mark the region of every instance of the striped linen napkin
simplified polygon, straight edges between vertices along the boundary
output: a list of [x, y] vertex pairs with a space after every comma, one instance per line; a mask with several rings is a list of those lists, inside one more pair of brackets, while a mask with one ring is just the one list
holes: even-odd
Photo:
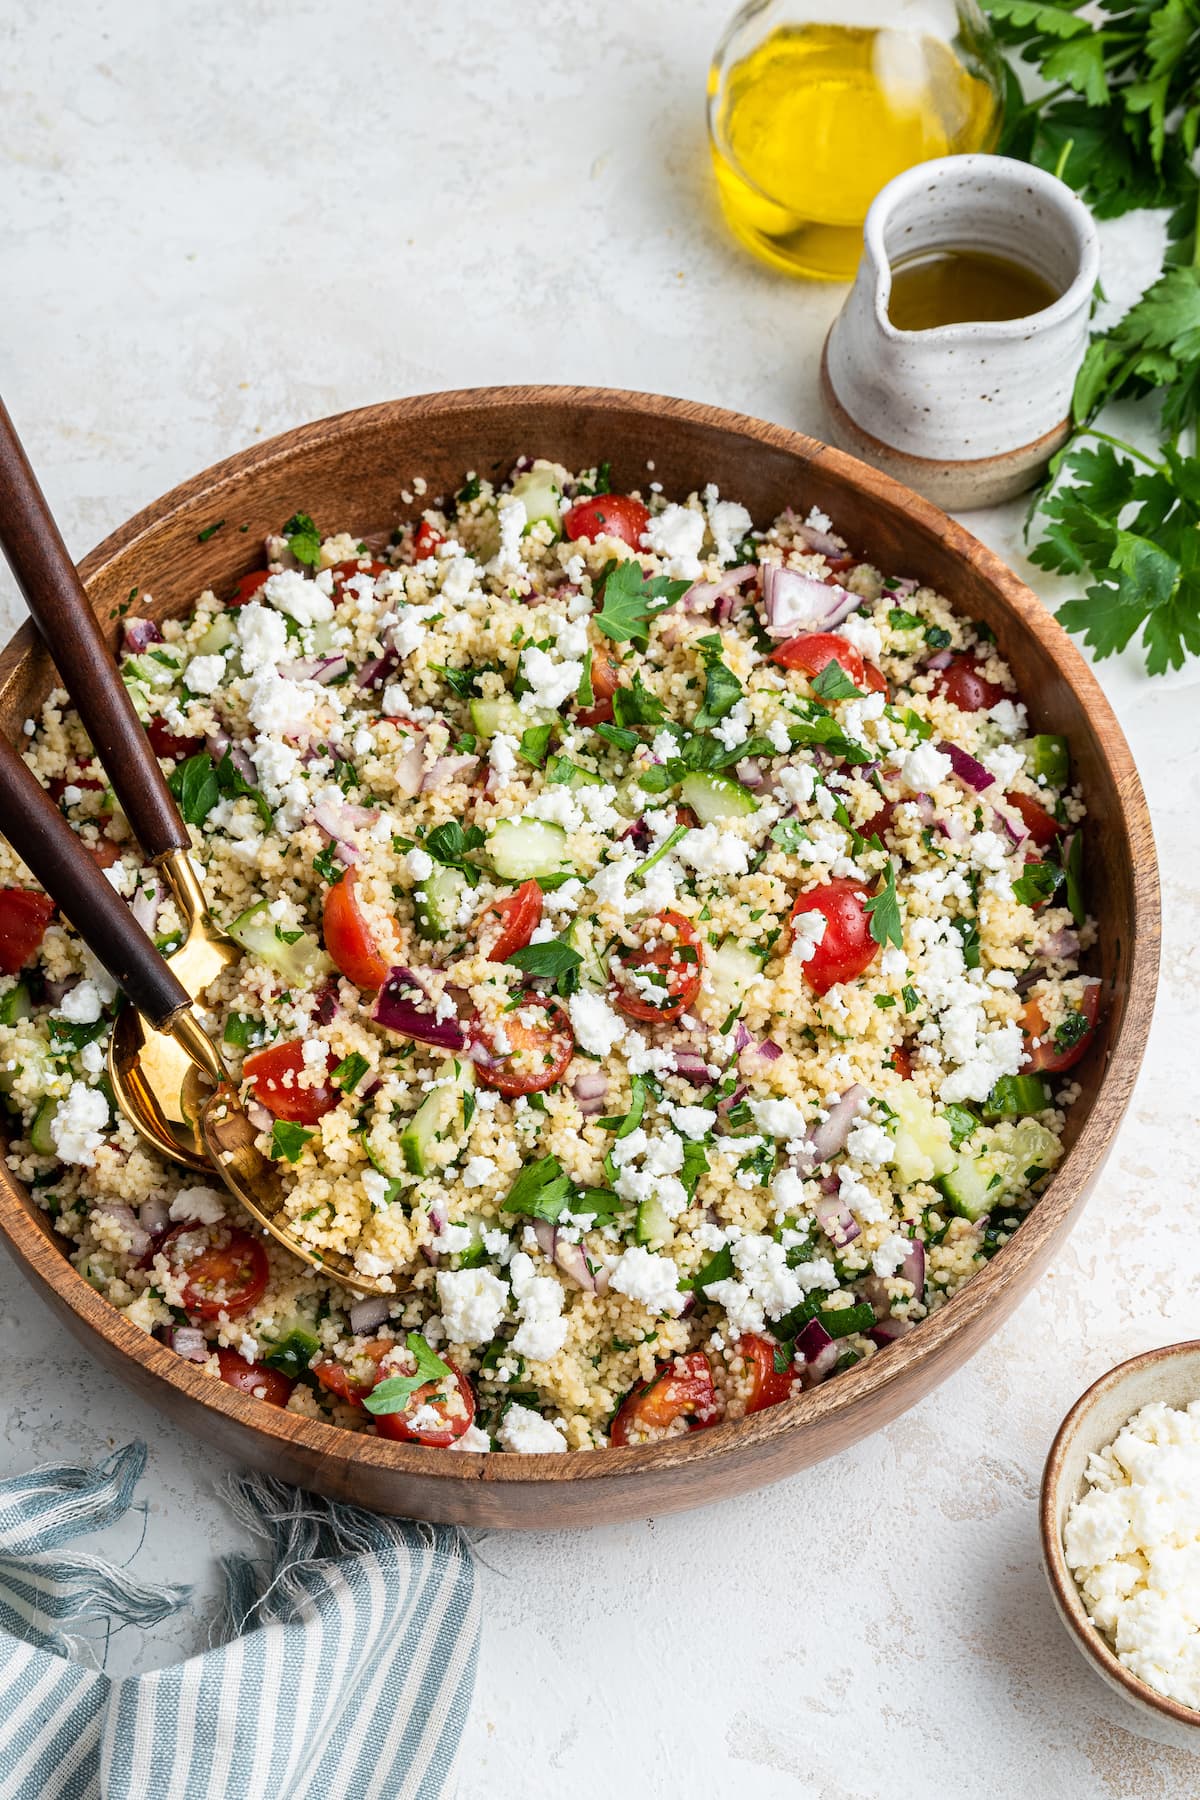
[[153, 1585], [84, 1553], [59, 1554], [73, 1540], [124, 1516], [147, 1458], [144, 1444], [130, 1444], [93, 1469], [54, 1465], [0, 1484], [0, 1797], [7, 1800], [435, 1800], [453, 1791], [456, 1757], [474, 1686], [479, 1638], [479, 1606], [474, 1568], [465, 1540], [458, 1531], [337, 1506], [258, 1474], [237, 1479], [229, 1495], [236, 1514], [268, 1547], [262, 1564], [241, 1556], [224, 1559], [228, 1593], [217, 1646], [174, 1667], [118, 1681], [74, 1659], [64, 1625], [153, 1625], [187, 1604], [188, 1588]]

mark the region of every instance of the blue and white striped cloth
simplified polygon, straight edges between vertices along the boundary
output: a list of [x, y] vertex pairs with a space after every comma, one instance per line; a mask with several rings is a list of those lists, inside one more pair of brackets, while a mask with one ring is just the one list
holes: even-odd
[[456, 1757], [473, 1690], [479, 1641], [479, 1608], [474, 1567], [463, 1536], [450, 1528], [389, 1519], [321, 1500], [260, 1475], [240, 1478], [229, 1496], [240, 1519], [268, 1544], [266, 1559], [226, 1558], [227, 1600], [218, 1646], [173, 1667], [119, 1681], [74, 1660], [63, 1627], [87, 1620], [150, 1626], [187, 1604], [186, 1587], [154, 1587], [89, 1555], [59, 1553], [74, 1539], [124, 1515], [147, 1457], [143, 1444], [130, 1444], [93, 1469], [52, 1465], [0, 1485], [0, 1798], [10, 1800], [437, 1800], [453, 1791]]

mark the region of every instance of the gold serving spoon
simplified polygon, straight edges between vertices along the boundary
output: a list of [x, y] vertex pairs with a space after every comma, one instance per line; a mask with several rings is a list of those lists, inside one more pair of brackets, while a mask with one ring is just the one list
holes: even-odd
[[340, 1251], [319, 1252], [297, 1240], [282, 1215], [285, 1193], [276, 1166], [256, 1149], [253, 1127], [194, 1003], [242, 951], [213, 925], [191, 857], [187, 831], [12, 424], [0, 400], [0, 542], [51, 655], [143, 849], [173, 893], [188, 928], [184, 942], [168, 961], [162, 957], [14, 748], [1, 739], [0, 772], [4, 834], [128, 998], [112, 1034], [108, 1071], [118, 1104], [142, 1137], [160, 1154], [190, 1169], [217, 1173], [257, 1222], [299, 1259], [364, 1293], [384, 1292]]

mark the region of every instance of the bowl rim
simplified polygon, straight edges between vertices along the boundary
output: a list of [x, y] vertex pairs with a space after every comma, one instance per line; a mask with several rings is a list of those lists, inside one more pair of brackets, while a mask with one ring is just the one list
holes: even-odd
[[[108, 535], [78, 566], [85, 586], [100, 578], [114, 559], [134, 554], [142, 539], [183, 522], [201, 500], [216, 510], [243, 479], [336, 440], [348, 443], [398, 419], [439, 421], [454, 413], [554, 407], [610, 414], [626, 425], [638, 418], [720, 431], [828, 470], [843, 484], [902, 511], [916, 533], [945, 542], [995, 589], [1085, 706], [1119, 800], [1122, 825], [1150, 846], [1149, 854], [1131, 858], [1133, 921], [1126, 999], [1086, 1130], [1080, 1133], [1018, 1234], [944, 1305], [878, 1356], [777, 1406], [706, 1430], [642, 1446], [525, 1455], [502, 1451], [470, 1455], [387, 1440], [265, 1405], [204, 1374], [128, 1321], [83, 1278], [25, 1209], [19, 1185], [0, 1160], [0, 1231], [18, 1262], [121, 1356], [192, 1400], [284, 1450], [301, 1450], [319, 1464], [365, 1463], [393, 1477], [510, 1484], [615, 1480], [728, 1459], [765, 1448], [782, 1435], [819, 1425], [943, 1358], [959, 1327], [1019, 1278], [1022, 1269], [1059, 1232], [1102, 1167], [1130, 1099], [1148, 1036], [1158, 976], [1161, 895], [1149, 813], [1133, 757], [1113, 710], [1080, 650], [1028, 586], [1001, 559], [947, 514], [891, 477], [801, 432], [708, 403], [617, 388], [553, 385], [518, 385], [436, 391], [352, 409], [289, 429], [221, 460], [166, 492]], [[27, 622], [0, 653], [0, 694], [38, 640]]]
[[1067, 1563], [1056, 1516], [1065, 1459], [1070, 1445], [1098, 1401], [1142, 1369], [1190, 1354], [1200, 1357], [1200, 1338], [1166, 1345], [1130, 1357], [1102, 1374], [1081, 1394], [1061, 1421], [1046, 1457], [1039, 1497], [1039, 1523], [1045, 1571], [1057, 1604], [1056, 1609], [1082, 1651], [1135, 1704], [1147, 1705], [1165, 1718], [1194, 1730], [1200, 1729], [1200, 1711], [1164, 1695], [1137, 1676], [1121, 1662], [1098, 1627], [1088, 1618], [1080, 1590]]

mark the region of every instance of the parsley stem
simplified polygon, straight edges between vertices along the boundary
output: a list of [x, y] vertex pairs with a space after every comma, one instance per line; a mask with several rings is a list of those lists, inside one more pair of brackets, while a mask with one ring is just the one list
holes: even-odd
[[640, 883], [648, 871], [673, 849], [676, 844], [685, 836], [690, 828], [685, 825], [678, 825], [669, 835], [654, 853], [637, 866], [633, 873], [631, 879]]
[[1149, 467], [1161, 473], [1165, 471], [1165, 465], [1127, 442], [1093, 427], [1088, 427], [1085, 434], [1104, 442], [1115, 448], [1126, 452]]

